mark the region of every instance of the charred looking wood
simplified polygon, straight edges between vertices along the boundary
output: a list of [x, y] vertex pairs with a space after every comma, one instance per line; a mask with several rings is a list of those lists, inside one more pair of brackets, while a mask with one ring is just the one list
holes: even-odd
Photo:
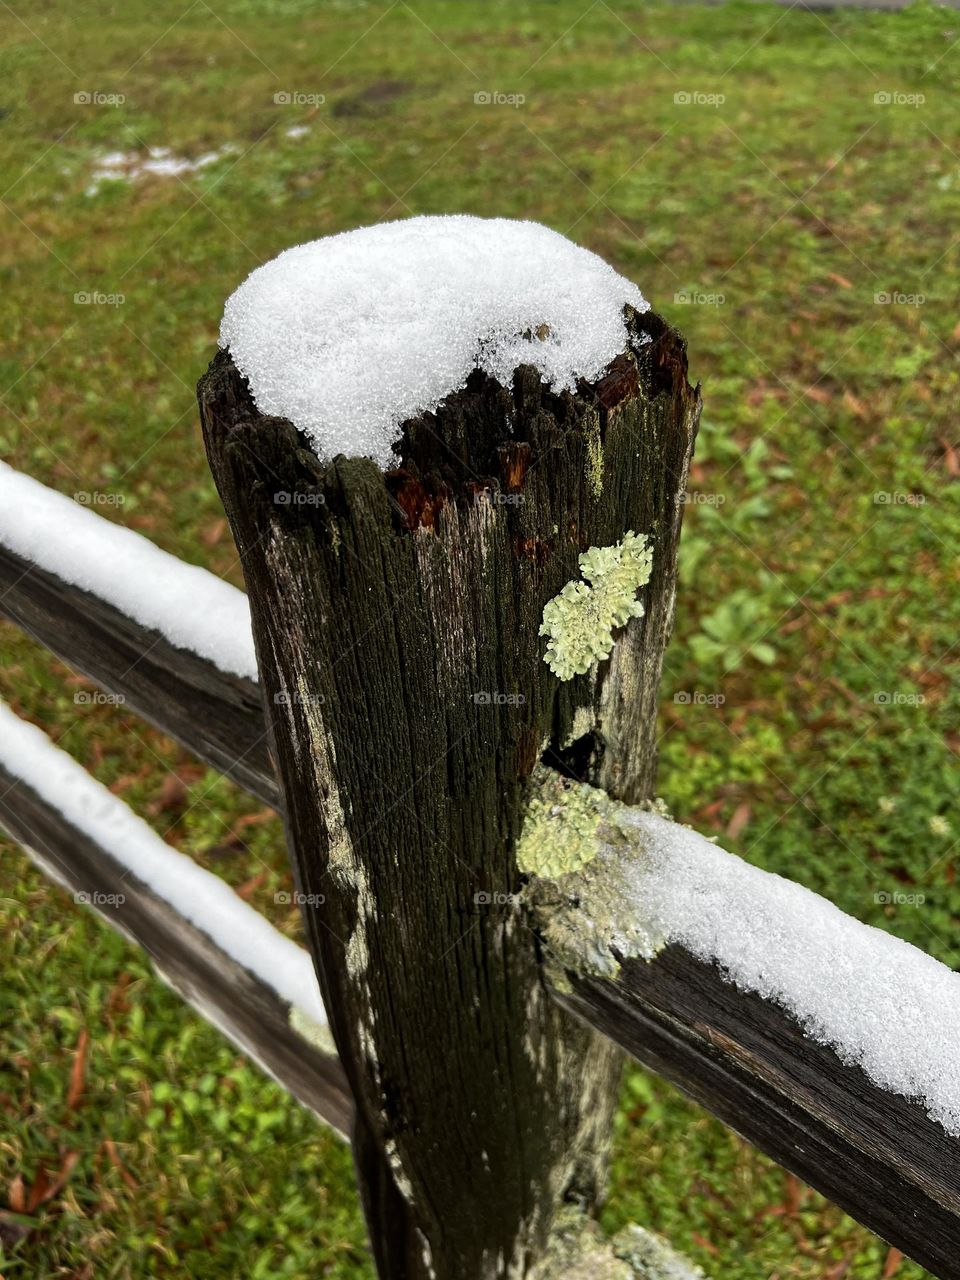
[[[285, 792], [288, 845], [300, 888], [323, 899], [304, 918], [340, 1055], [357, 1102], [353, 1146], [379, 1274], [405, 1280], [482, 1280], [525, 1272], [542, 1249], [559, 1204], [568, 1196], [590, 1203], [600, 1197], [619, 1066], [619, 1053], [554, 1007], [543, 985], [536, 942], [514, 901], [521, 882], [512, 853], [525, 806], [523, 782], [545, 746], [593, 734], [589, 777], [628, 801], [650, 794], [655, 766], [656, 689], [673, 611], [676, 540], [700, 397], [687, 383], [682, 340], [673, 343], [671, 380], [648, 350], [667, 330], [661, 321], [631, 313], [627, 371], [612, 370], [617, 386], [551, 393], [532, 368], [520, 368], [508, 389], [478, 372], [435, 410], [403, 425], [393, 474], [363, 459], [334, 458], [315, 482], [316, 502], [277, 509], [269, 490], [303, 480], [302, 440], [290, 424], [260, 417], [227, 352], [219, 355], [198, 388], [208, 455], [238, 545], [247, 582], [271, 742]], [[612, 659], [598, 670], [561, 683], [544, 663], [543, 606], [579, 573], [578, 556], [587, 545], [614, 545], [631, 529], [651, 537], [655, 573], [644, 592], [648, 612], [622, 630]], [[275, 693], [291, 687], [301, 698], [277, 703]]]
[[610, 1037], [641, 1062], [675, 1084], [751, 1142], [942, 1280], [960, 1280], [960, 1144], [916, 1104], [873, 1083], [859, 1067], [845, 1064], [833, 1050], [805, 1035], [795, 1019], [775, 1004], [726, 980], [715, 964], [704, 962], [677, 946], [670, 946], [651, 962], [627, 958], [615, 980], [567, 974], [570, 987], [555, 998], [589, 1024]]
[[212, 663], [187, 650], [177, 648], [159, 632], [145, 628], [111, 604], [0, 546], [0, 612], [76, 671], [82, 673], [197, 756], [270, 805], [278, 808], [280, 797], [269, 755], [259, 687], [254, 681], [219, 671]]

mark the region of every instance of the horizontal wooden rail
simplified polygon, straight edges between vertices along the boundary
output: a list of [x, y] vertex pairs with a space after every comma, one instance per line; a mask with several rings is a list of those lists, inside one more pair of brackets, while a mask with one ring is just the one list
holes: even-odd
[[[341, 1134], [349, 1134], [353, 1102], [336, 1053], [319, 1048], [291, 1025], [291, 1006], [272, 987], [226, 952], [147, 885], [137, 879], [108, 850], [78, 828], [31, 787], [0, 765], [0, 827], [24, 848], [45, 873], [89, 904], [107, 923], [146, 951], [159, 977], [296, 1098]], [[123, 903], [115, 901], [122, 890]]]
[[573, 991], [553, 993], [562, 1005], [617, 1042], [636, 1059], [676, 1085], [760, 1149], [943, 1280], [960, 1278], [960, 1142], [927, 1116], [922, 1107], [873, 1084], [859, 1067], [845, 1065], [831, 1049], [806, 1036], [793, 1018], [776, 1005], [725, 980], [716, 965], [705, 963], [677, 946], [669, 946], [654, 960], [626, 959], [616, 980], [568, 975]]
[[[175, 647], [165, 636], [140, 624], [112, 604], [0, 545], [0, 613], [106, 692], [121, 697], [128, 706], [191, 752], [276, 809], [281, 800], [268, 753], [258, 685], [253, 680], [221, 671], [212, 662], [188, 650]], [[201, 600], [184, 601], [185, 607], [204, 608]]]
[[[616, 980], [570, 976], [572, 990], [553, 992], [557, 1001], [679, 1087], [762, 1150], [944, 1280], [960, 1280], [960, 1146], [916, 1104], [874, 1085], [859, 1067], [844, 1064], [832, 1050], [806, 1037], [794, 1019], [777, 1005], [725, 982], [718, 969], [671, 945], [652, 962], [626, 959]], [[279, 804], [263, 733], [263, 717], [256, 683], [222, 673], [213, 664], [132, 621], [113, 606], [0, 548], [0, 611], [108, 692], [122, 694], [133, 709], [258, 797]], [[99, 857], [21, 786], [6, 795], [0, 821], [68, 882], [90, 888]], [[177, 920], [163, 925], [170, 962], [157, 958], [171, 984], [181, 983], [187, 998], [198, 980], [203, 1002], [219, 1007], [227, 999], [214, 962], [202, 950], [177, 968], [174, 957], [185, 954]], [[339, 1063], [334, 1068], [338, 1103], [305, 1099], [319, 1114], [339, 1108], [332, 1123], [343, 1129], [349, 1109]], [[300, 1098], [303, 1088], [294, 1062], [283, 1058], [286, 1034], [278, 1032], [279, 1067], [266, 1066]], [[254, 1055], [271, 1037], [247, 1033]], [[143, 941], [151, 938], [151, 907], [144, 906]], [[215, 972], [201, 981], [188, 975], [195, 966]], [[251, 1007], [264, 1000], [263, 992], [244, 997]], [[79, 880], [62, 872], [75, 864]], [[303, 1062], [300, 1046], [292, 1057]]]

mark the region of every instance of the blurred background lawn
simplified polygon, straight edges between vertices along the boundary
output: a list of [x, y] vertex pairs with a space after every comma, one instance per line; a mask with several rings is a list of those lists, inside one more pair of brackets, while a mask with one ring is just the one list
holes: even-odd
[[[675, 813], [757, 864], [792, 877], [956, 966], [958, 793], [957, 416], [960, 15], [944, 9], [816, 12], [733, 3], [715, 7], [549, 2], [322, 4], [299, 0], [90, 3], [15, 0], [1, 9], [0, 140], [3, 234], [0, 250], [0, 447], [12, 464], [239, 584], [242, 577], [201, 449], [193, 386], [214, 351], [222, 301], [253, 267], [293, 243], [390, 217], [459, 211], [538, 219], [604, 255], [685, 333], [706, 403], [685, 525], [677, 624], [663, 685], [660, 791]], [[0, 1257], [3, 1280], [42, 1277], [370, 1277], [348, 1151], [154, 980], [143, 959], [3, 845], [0, 940]], [[606, 1222], [652, 1225], [722, 1280], [926, 1276], [655, 1078], [631, 1068], [624, 1090]], [[294, 936], [299, 921], [273, 898], [288, 882], [278, 820], [130, 714], [75, 699], [88, 686], [3, 623], [0, 693], [145, 815], [165, 838], [215, 870]], [[25, 1238], [10, 1210], [28, 1205], [36, 1222]]]

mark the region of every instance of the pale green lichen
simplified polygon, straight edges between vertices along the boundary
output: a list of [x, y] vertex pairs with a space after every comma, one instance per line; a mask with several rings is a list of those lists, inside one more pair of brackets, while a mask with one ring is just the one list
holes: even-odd
[[653, 958], [665, 941], [643, 921], [641, 913], [629, 909], [638, 862], [644, 855], [641, 832], [624, 817], [629, 811], [601, 790], [563, 778], [552, 770], [540, 767], [531, 779], [531, 793], [516, 853], [519, 870], [531, 878], [523, 898], [532, 911], [547, 953], [551, 982], [565, 990], [567, 970], [614, 978], [619, 970], [619, 957], [638, 956]]
[[544, 775], [540, 789], [531, 796], [516, 851], [518, 868], [522, 873], [555, 879], [568, 873], [579, 871], [596, 856], [598, 847], [598, 829], [600, 821], [610, 802], [605, 793], [585, 784], [567, 783], [556, 774]]
[[639, 1226], [627, 1227], [609, 1240], [605, 1238], [600, 1227], [580, 1209], [570, 1206], [559, 1211], [545, 1251], [531, 1273], [530, 1280], [705, 1280], [702, 1270], [676, 1251], [662, 1238]]
[[612, 650], [614, 630], [644, 613], [643, 605], [636, 597], [637, 590], [649, 581], [652, 567], [652, 550], [645, 535], [629, 531], [619, 543], [608, 547], [592, 547], [579, 556], [579, 566], [585, 581], [571, 581], [545, 606], [539, 634], [549, 638], [544, 659], [552, 671], [563, 681], [587, 672], [593, 665], [607, 657]]
[[338, 1053], [329, 1024], [320, 1024], [296, 1006], [291, 1006], [289, 1013], [288, 1020], [291, 1027], [297, 1034], [324, 1054], [336, 1058]]

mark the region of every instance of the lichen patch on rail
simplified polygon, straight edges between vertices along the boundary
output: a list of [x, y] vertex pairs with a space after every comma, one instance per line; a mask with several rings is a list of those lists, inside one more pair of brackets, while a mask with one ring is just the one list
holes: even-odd
[[620, 831], [618, 817], [625, 809], [600, 789], [565, 779], [551, 770], [541, 769], [534, 776], [532, 792], [516, 854], [519, 870], [532, 878], [528, 898], [532, 903], [551, 961], [553, 980], [563, 986], [562, 970], [614, 977], [619, 969], [618, 955], [652, 957], [663, 943], [662, 935], [647, 926], [627, 889], [640, 851], [635, 835]]
[[705, 1280], [703, 1271], [676, 1251], [660, 1237], [642, 1227], [630, 1225], [609, 1239], [605, 1238], [598, 1224], [580, 1209], [570, 1206], [559, 1213], [546, 1250], [531, 1274], [530, 1280]]
[[517, 848], [518, 866], [531, 879], [524, 893], [547, 949], [549, 978], [559, 989], [570, 988], [569, 973], [615, 978], [623, 961], [653, 958], [665, 945], [676, 944], [704, 962], [717, 964], [725, 979], [786, 1009], [809, 1037], [834, 1050], [843, 1063], [859, 1065], [875, 1084], [919, 1102], [947, 1132], [960, 1137], [960, 974], [886, 931], [867, 926], [805, 888], [737, 858], [694, 831], [643, 808], [623, 805], [590, 787], [541, 769], [535, 776], [528, 814]]

